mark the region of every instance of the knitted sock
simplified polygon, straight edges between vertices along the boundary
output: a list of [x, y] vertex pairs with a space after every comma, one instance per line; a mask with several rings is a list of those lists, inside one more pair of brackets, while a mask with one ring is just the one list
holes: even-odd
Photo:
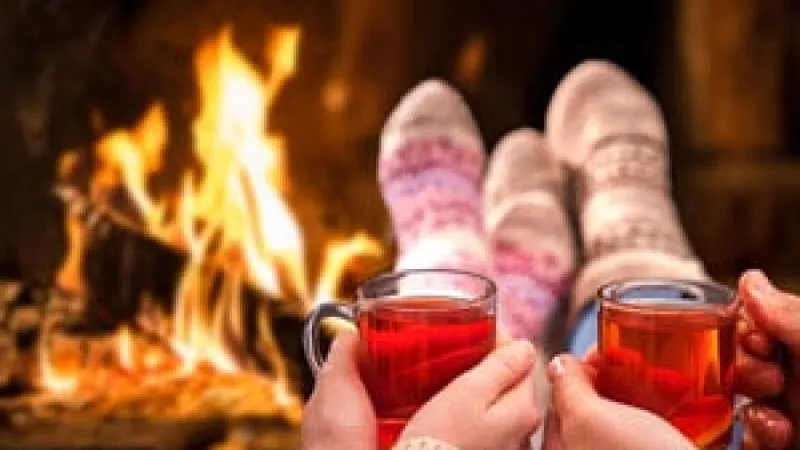
[[467, 105], [451, 87], [438, 80], [429, 80], [420, 84], [404, 97], [391, 114], [382, 132], [378, 169], [380, 188], [392, 221], [398, 252], [396, 268], [400, 270], [415, 268], [445, 268], [466, 270], [485, 275], [490, 275], [489, 253], [482, 222], [480, 199], [481, 181], [485, 156], [481, 138]]
[[578, 173], [578, 198], [582, 238], [587, 261], [578, 276], [573, 289], [573, 311], [577, 311], [593, 296], [600, 285], [619, 279], [638, 277], [654, 277], [700, 279], [707, 277], [701, 264], [694, 255], [680, 221], [670, 188], [667, 134], [659, 106], [646, 90], [620, 68], [603, 61], [588, 61], [573, 69], [556, 89], [547, 114], [547, 135], [551, 147], [557, 156]]
[[485, 222], [492, 250], [495, 277], [500, 293], [499, 317], [501, 326], [513, 337], [538, 341], [544, 336], [551, 317], [567, 288], [574, 266], [574, 241], [563, 202], [565, 175], [563, 168], [550, 154], [541, 135], [533, 129], [520, 129], [509, 134], [498, 143], [491, 157], [484, 193]]

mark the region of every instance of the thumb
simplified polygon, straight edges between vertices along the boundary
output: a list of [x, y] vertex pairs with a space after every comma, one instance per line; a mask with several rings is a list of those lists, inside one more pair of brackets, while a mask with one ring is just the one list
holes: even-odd
[[317, 379], [317, 383], [308, 404], [314, 404], [316, 414], [326, 417], [327, 423], [359, 428], [371, 426], [369, 420], [374, 420], [374, 411], [366, 389], [361, 379], [358, 368], [356, 354], [358, 340], [354, 332], [339, 332], [332, 345], [327, 359]]
[[553, 358], [548, 368], [548, 376], [552, 385], [552, 400], [554, 409], [558, 412], [560, 417], [567, 417], [574, 414], [592, 398], [598, 397], [589, 377], [581, 363], [574, 356], [563, 354]]
[[[376, 432], [375, 412], [359, 375], [356, 356], [357, 338], [353, 332], [339, 332], [336, 337], [328, 354], [327, 360], [318, 374], [317, 383], [312, 394], [303, 410], [300, 448], [331, 448], [336, 447], [333, 443], [347, 442], [346, 449], [374, 449], [377, 441]], [[337, 448], [344, 448], [341, 443]]]
[[786, 344], [794, 352], [800, 352], [800, 298], [794, 295], [783, 292], [775, 288], [761, 271], [755, 270], [750, 270], [743, 275], [739, 284], [739, 294], [743, 299], [745, 307], [757, 326], [766, 332], [773, 338]]
[[357, 367], [356, 354], [357, 337], [354, 332], [344, 331], [337, 334], [335, 339], [332, 344], [326, 360], [318, 375], [318, 384], [322, 386], [343, 381], [351, 383], [356, 380], [360, 383], [360, 378]]
[[525, 340], [517, 340], [496, 349], [491, 353], [480, 363], [454, 380], [451, 384], [453, 390], [457, 390], [468, 396], [479, 395], [481, 402], [487, 406], [493, 404], [498, 397], [520, 381], [533, 369], [536, 361], [536, 354], [533, 345]]

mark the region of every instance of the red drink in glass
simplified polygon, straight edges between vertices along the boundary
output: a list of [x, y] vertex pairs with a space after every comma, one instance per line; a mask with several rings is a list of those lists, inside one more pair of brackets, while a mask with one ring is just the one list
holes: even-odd
[[306, 322], [303, 338], [306, 357], [313, 372], [318, 373], [322, 364], [319, 342], [320, 322], [328, 316], [354, 321], [359, 331], [358, 362], [361, 375], [378, 417], [378, 450], [390, 450], [407, 422], [419, 408], [456, 377], [478, 364], [495, 346], [495, 310], [496, 288], [492, 281], [483, 276], [464, 271], [444, 269], [419, 269], [386, 274], [371, 279], [359, 288], [357, 301], [353, 306], [324, 302], [315, 306]]
[[[726, 448], [729, 442], [733, 416], [733, 366], [735, 354], [735, 301], [728, 291], [714, 285], [690, 283], [695, 290], [687, 291], [678, 289], [676, 298], [666, 294], [662, 286], [655, 290], [651, 281], [646, 291], [626, 291], [629, 296], [604, 296], [601, 303], [599, 339], [598, 391], [607, 398], [646, 409], [666, 419], [685, 434], [697, 447], [707, 449]], [[708, 302], [715, 290], [719, 289], [719, 302], [704, 303], [689, 296], [688, 291]], [[629, 290], [634, 284], [627, 284]]]
[[438, 297], [424, 298], [400, 298], [376, 303], [358, 313], [357, 322], [361, 338], [359, 353], [361, 374], [374, 406], [378, 419], [379, 449], [390, 449], [409, 418], [426, 402], [457, 376], [473, 367], [495, 347], [495, 316], [480, 304], [472, 305], [461, 300]]

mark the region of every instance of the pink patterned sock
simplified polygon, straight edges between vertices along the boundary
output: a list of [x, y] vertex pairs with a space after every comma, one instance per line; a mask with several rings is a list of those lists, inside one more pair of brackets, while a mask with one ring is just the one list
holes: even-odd
[[490, 275], [489, 253], [483, 228], [480, 199], [481, 180], [485, 155], [480, 135], [468, 108], [458, 93], [441, 81], [429, 80], [420, 84], [404, 97], [391, 114], [382, 132], [378, 169], [380, 188], [391, 217], [398, 249], [396, 269], [445, 268], [466, 270], [485, 275]]
[[500, 141], [492, 155], [485, 188], [484, 207], [486, 214], [486, 226], [492, 248], [495, 277], [500, 291], [499, 315], [501, 326], [513, 337], [538, 341], [543, 338], [553, 313], [566, 292], [575, 264], [574, 240], [562, 200], [565, 177], [563, 169], [551, 156], [540, 133], [530, 129], [520, 129], [509, 134]]

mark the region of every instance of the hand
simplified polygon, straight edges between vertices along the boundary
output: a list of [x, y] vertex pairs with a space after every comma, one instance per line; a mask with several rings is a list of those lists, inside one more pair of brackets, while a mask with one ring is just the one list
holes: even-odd
[[301, 428], [301, 450], [316, 450], [320, 449], [331, 450], [375, 450], [377, 441], [376, 428], [376, 417], [370, 400], [358, 373], [356, 355], [357, 336], [351, 332], [340, 332], [333, 343], [326, 362], [319, 374], [314, 391], [305, 408]]
[[[744, 415], [745, 433], [743, 445], [744, 449], [782, 449], [790, 447], [800, 411], [800, 316], [800, 297], [776, 290], [761, 271], [749, 271], [740, 278], [738, 294], [744, 303], [737, 330], [740, 347], [737, 357], [737, 391], [752, 398], [757, 406], [749, 407]], [[781, 356], [778, 350], [781, 346], [789, 352]], [[780, 410], [774, 406], [776, 400], [783, 404]]]
[[451, 444], [462, 450], [516, 450], [528, 446], [530, 437], [540, 423], [534, 386], [534, 370], [537, 358], [533, 347], [528, 341], [516, 341], [500, 347], [490, 354], [478, 365], [454, 380], [427, 403], [412, 417], [400, 438], [431, 437]]
[[545, 426], [545, 450], [595, 449], [638, 450], [644, 449], [673, 450], [695, 449], [694, 445], [679, 431], [661, 418], [647, 411], [618, 403], [600, 397], [593, 386], [593, 380], [596, 370], [593, 363], [596, 359], [590, 356], [586, 363], [582, 363], [569, 354], [555, 357], [548, 368], [548, 375], [552, 384], [553, 408], [547, 418]]

